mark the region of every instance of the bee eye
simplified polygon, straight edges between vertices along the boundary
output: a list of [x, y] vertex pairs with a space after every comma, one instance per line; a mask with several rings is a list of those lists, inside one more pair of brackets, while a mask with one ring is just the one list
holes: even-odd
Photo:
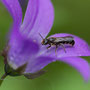
[[45, 45], [49, 42], [48, 41], [47, 39], [42, 39], [44, 40], [40, 43], [43, 45]]
[[42, 41], [41, 43], [43, 46], [44, 42], [44, 41]]

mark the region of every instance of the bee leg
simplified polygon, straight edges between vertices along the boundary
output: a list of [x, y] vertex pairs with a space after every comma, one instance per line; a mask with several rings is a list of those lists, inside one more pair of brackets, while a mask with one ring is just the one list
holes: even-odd
[[63, 47], [65, 54], [66, 52], [65, 48], [63, 44], [61, 44], [59, 45], [62, 46], [62, 49]]
[[58, 45], [56, 45], [55, 51], [56, 57], [57, 55], [57, 51]]
[[49, 46], [47, 48], [48, 50], [51, 46], [51, 45], [50, 43]]

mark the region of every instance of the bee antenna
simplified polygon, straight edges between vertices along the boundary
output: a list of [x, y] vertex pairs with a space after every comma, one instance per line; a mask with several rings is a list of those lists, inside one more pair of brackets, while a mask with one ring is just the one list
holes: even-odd
[[44, 39], [40, 33], [39, 34], [42, 39]]

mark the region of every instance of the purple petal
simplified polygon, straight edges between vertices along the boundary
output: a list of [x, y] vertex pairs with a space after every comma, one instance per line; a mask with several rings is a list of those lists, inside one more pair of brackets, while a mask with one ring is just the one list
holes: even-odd
[[[89, 79], [90, 75], [90, 70], [88, 62], [81, 58], [77, 57], [67, 57], [65, 58], [58, 58], [60, 59], [56, 58], [60, 61], [62, 61], [70, 65], [80, 72], [82, 76], [83, 76], [86, 81]], [[41, 57], [35, 58], [37, 59], [33, 58], [31, 63], [31, 60], [30, 63], [28, 65], [25, 73], [34, 73], [42, 69], [46, 66], [52, 62], [55, 62], [56, 60], [55, 61], [56, 57], [52, 57], [46, 56], [48, 57], [44, 56], [39, 56]]]
[[74, 35], [62, 33], [63, 34], [56, 34], [49, 37], [60, 37], [69, 36], [73, 36], [74, 37], [75, 45], [74, 46], [66, 47], [65, 46], [66, 53], [62, 47], [59, 47], [57, 50], [57, 55], [55, 52], [55, 45], [54, 47], [50, 47], [52, 48], [47, 50], [45, 46], [41, 47], [44, 49], [40, 51], [42, 52], [41, 53], [45, 55], [49, 55], [48, 54], [51, 56], [57, 56], [59, 58], [64, 57], [77, 56], [90, 56], [90, 48], [86, 42], [80, 38]]
[[33, 73], [38, 71], [42, 69], [50, 63], [54, 61], [55, 59], [51, 57], [47, 57], [49, 56], [45, 57], [47, 56], [42, 56], [35, 58], [34, 56], [29, 62], [25, 73]]
[[22, 31], [27, 33], [27, 35], [29, 31], [30, 32], [36, 20], [36, 19], [38, 12], [39, 7], [38, 2], [39, 4], [38, 0], [29, 0], [27, 8], [24, 19], [23, 23], [21, 27], [21, 29]]
[[20, 25], [22, 21], [22, 11], [20, 6], [18, 0], [1, 0], [2, 2], [8, 10], [13, 18], [14, 22], [14, 24]]
[[87, 81], [88, 81], [90, 77], [90, 69], [89, 65], [87, 61], [81, 58], [77, 57], [65, 57], [67, 58], [62, 58], [58, 61], [62, 61], [72, 66], [73, 67], [77, 69], [75, 70], [78, 70], [81, 74], [86, 82]]
[[33, 38], [32, 37], [32, 35], [34, 39], [36, 39], [41, 40], [41, 36], [40, 38], [39, 33], [41, 33], [43, 37], [46, 37], [50, 30], [52, 26], [54, 18], [54, 10], [52, 4], [50, 0], [29, 0], [28, 6], [27, 9], [24, 20], [22, 27], [21, 25], [21, 30], [25, 32], [23, 33], [30, 36], [29, 37]]
[[38, 44], [29, 39], [27, 39], [20, 34], [16, 28], [15, 28], [12, 30], [16, 32], [13, 32], [11, 38], [9, 42], [10, 49], [8, 55], [8, 62], [13, 69], [15, 69], [22, 65], [27, 63], [28, 61], [32, 56], [32, 55], [36, 55], [37, 52], [38, 54], [39, 48]]

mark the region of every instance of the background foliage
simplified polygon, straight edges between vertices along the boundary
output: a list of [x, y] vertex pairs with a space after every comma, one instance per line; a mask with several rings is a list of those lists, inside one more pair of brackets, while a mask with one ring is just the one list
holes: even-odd
[[[4, 82], [0, 88], [0, 90], [90, 90], [90, 81], [87, 83], [86, 84], [81, 76], [75, 69], [68, 65], [64, 63], [60, 62], [54, 62], [56, 63], [52, 63], [46, 67], [44, 68], [49, 71], [48, 72], [39, 78], [32, 80], [28, 80], [22, 76], [23, 77], [7, 77]], [[90, 45], [90, 0], [52, 0], [55, 10], [55, 19], [53, 27], [49, 35], [56, 33], [69, 33], [74, 34], [82, 38], [88, 42]], [[7, 11], [4, 6], [0, 3], [0, 50], [2, 50], [3, 49], [5, 45], [6, 39], [8, 37], [7, 33], [12, 22], [12, 19]], [[3, 66], [3, 59], [4, 58], [0, 57], [0, 76], [4, 73]], [[90, 57], [86, 57], [85, 59], [87, 59], [89, 63], [90, 61]]]

